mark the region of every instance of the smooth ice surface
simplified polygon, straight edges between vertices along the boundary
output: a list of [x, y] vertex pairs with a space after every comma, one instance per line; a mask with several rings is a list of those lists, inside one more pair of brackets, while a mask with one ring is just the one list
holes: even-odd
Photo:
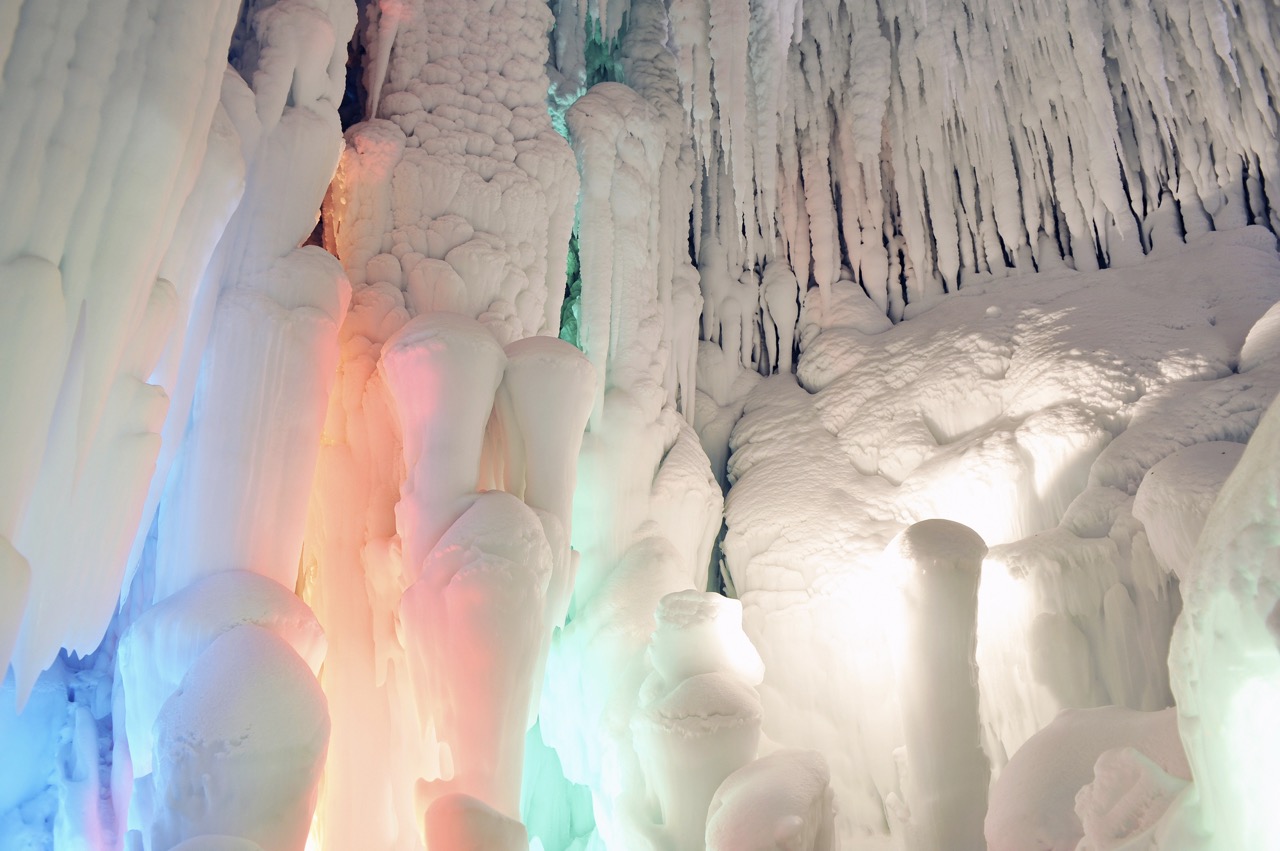
[[974, 673], [974, 649], [976, 641], [977, 594], [986, 545], [973, 530], [949, 520], [931, 519], [912, 524], [891, 541], [883, 558], [901, 573], [903, 642], [896, 667], [896, 685], [905, 752], [900, 761], [902, 793], [906, 808], [905, 846], [912, 851], [927, 851], [944, 846], [958, 851], [983, 848], [980, 814], [985, 810], [990, 769], [980, 741], [979, 702]]
[[1194, 795], [1181, 800], [1178, 815], [1211, 831], [1206, 848], [1276, 847], [1274, 774], [1268, 768], [1280, 754], [1280, 740], [1267, 720], [1280, 704], [1280, 528], [1277, 523], [1277, 507], [1280, 502], [1280, 474], [1274, 460], [1280, 447], [1280, 409], [1273, 403], [1211, 511], [1191, 563], [1191, 580], [1183, 587], [1184, 611], [1174, 631], [1169, 660], [1171, 682], [1177, 702], [1178, 728], [1194, 780]]
[[453, 793], [437, 799], [428, 809], [425, 816], [425, 834], [427, 842], [432, 848], [444, 848], [450, 851], [525, 851], [529, 846], [524, 826], [514, 819], [508, 818], [476, 799], [457, 793]]
[[152, 765], [152, 728], [162, 707], [206, 649], [221, 635], [247, 623], [267, 629], [281, 638], [304, 660], [313, 674], [320, 670], [328, 643], [313, 613], [290, 590], [267, 578], [247, 571], [223, 571], [200, 580], [148, 610], [135, 621], [121, 639], [118, 656], [122, 709], [117, 718], [125, 730], [134, 774], [140, 776], [150, 773]]
[[1195, 444], [1172, 454], [1148, 470], [1134, 497], [1133, 514], [1143, 525], [1154, 554], [1164, 569], [1175, 573], [1183, 584], [1190, 580], [1190, 562], [1206, 518], [1224, 482], [1237, 465], [1244, 450], [1244, 444], [1212, 441]]

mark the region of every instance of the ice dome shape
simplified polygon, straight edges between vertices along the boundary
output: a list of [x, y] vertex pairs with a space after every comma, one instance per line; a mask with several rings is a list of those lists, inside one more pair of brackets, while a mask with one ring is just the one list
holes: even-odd
[[829, 851], [834, 847], [833, 795], [830, 785], [830, 772], [825, 759], [815, 750], [782, 750], [757, 759], [729, 775], [717, 790], [709, 807], [706, 831], [707, 851]]
[[448, 851], [527, 851], [529, 845], [524, 825], [506, 816], [477, 799], [461, 793], [451, 793], [436, 799], [427, 810], [424, 820], [427, 847], [444, 849]]
[[1104, 753], [1123, 746], [1136, 749], [1170, 776], [1190, 779], [1190, 770], [1178, 736], [1174, 709], [1148, 713], [1110, 707], [1096, 709], [1063, 711], [1049, 726], [1035, 735], [1013, 756], [993, 788], [984, 830], [990, 851], [1026, 851], [1030, 849], [1072, 851], [1085, 833], [1076, 810], [1077, 793], [1094, 779], [1095, 764]]
[[264, 576], [244, 570], [230, 570], [203, 578], [148, 610], [135, 621], [121, 640], [118, 665], [125, 694], [125, 721], [134, 773], [139, 777], [151, 771], [152, 727], [163, 705], [203, 652], [221, 635], [241, 625], [254, 624], [275, 633], [303, 659], [313, 674], [318, 672], [327, 650], [325, 635], [311, 610], [293, 592]]
[[327, 750], [330, 722], [324, 694], [304, 660], [280, 637], [261, 626], [242, 625], [220, 635], [196, 660], [178, 688], [162, 707], [155, 725], [153, 786], [155, 806], [151, 848], [167, 850], [185, 839], [211, 834], [243, 837], [257, 843], [265, 851], [296, 851], [304, 846], [316, 802], [317, 786]]
[[1145, 526], [1150, 545], [1161, 565], [1184, 582], [1188, 579], [1191, 559], [1206, 518], [1223, 484], [1237, 464], [1244, 451], [1244, 444], [1222, 441], [1195, 444], [1172, 454], [1156, 464], [1146, 473], [1134, 498], [1133, 514]]
[[264, 851], [260, 845], [252, 841], [238, 837], [219, 835], [204, 835], [185, 840], [173, 847], [170, 851]]

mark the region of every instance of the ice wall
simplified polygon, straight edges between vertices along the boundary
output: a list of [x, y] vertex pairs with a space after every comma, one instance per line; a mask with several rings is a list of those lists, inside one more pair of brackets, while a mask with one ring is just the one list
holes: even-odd
[[[689, 327], [673, 319], [664, 270], [661, 205], [670, 190], [663, 164], [669, 155], [661, 113], [633, 89], [613, 82], [595, 86], [569, 109], [567, 120], [583, 180], [578, 220], [582, 276], [581, 341], [600, 378], [579, 463], [572, 538], [581, 560], [567, 624], [553, 639], [540, 720], [542, 738], [557, 751], [566, 779], [590, 787], [598, 837], [609, 847], [695, 847], [702, 839], [710, 795], [724, 775], [738, 767], [732, 755], [699, 784], [707, 793], [700, 812], [682, 799], [698, 795], [681, 782], [679, 765], [662, 762], [681, 758], [669, 744], [641, 744], [644, 735], [680, 739], [679, 718], [709, 716], [734, 701], [714, 700], [715, 688], [674, 693], [691, 675], [723, 676], [722, 664], [691, 672], [641, 693], [652, 666], [645, 658], [660, 601], [673, 593], [706, 588], [711, 548], [720, 524], [721, 495], [691, 427], [676, 411], [667, 381], [672, 338]], [[669, 689], [682, 708], [664, 721], [661, 699]], [[752, 743], [737, 760], [755, 757]], [[677, 827], [672, 806], [684, 807]], [[718, 740], [713, 735], [706, 745], [714, 753]]]
[[[140, 565], [122, 630], [113, 712], [116, 803], [130, 802], [130, 843], [159, 850], [207, 834], [254, 840], [264, 847], [297, 847], [308, 835], [328, 741], [329, 715], [315, 676], [324, 658], [324, 637], [310, 610], [294, 596], [306, 508], [319, 446], [320, 429], [337, 361], [337, 330], [347, 310], [351, 290], [339, 262], [316, 246], [299, 247], [316, 225], [316, 211], [343, 149], [337, 110], [345, 84], [345, 43], [356, 20], [353, 3], [265, 2], [243, 6], [231, 50], [233, 65], [224, 76], [220, 112], [244, 177], [243, 194], [202, 276], [194, 348], [167, 363], [184, 404], [182, 418], [166, 427], [166, 452], [149, 501], [159, 503], [149, 547], [139, 535]], [[258, 771], [263, 760], [280, 764], [279, 776]], [[208, 778], [197, 793], [186, 779], [194, 773]], [[256, 735], [243, 735], [246, 719], [260, 719]], [[257, 667], [243, 668], [248, 655], [258, 660]]]

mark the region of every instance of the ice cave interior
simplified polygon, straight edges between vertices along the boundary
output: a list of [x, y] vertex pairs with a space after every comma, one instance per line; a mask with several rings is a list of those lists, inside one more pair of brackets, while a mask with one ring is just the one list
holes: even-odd
[[1273, 851], [1280, 848], [1280, 345], [1280, 0], [0, 0], [0, 727], [0, 851]]

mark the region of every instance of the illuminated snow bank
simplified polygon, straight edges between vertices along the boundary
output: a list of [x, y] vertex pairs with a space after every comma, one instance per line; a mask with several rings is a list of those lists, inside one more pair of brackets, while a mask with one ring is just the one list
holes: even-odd
[[[904, 741], [892, 692], [899, 589], [880, 567], [880, 552], [905, 525], [933, 516], [968, 524], [990, 544], [979, 591], [977, 658], [982, 738], [994, 771], [1062, 709], [1113, 705], [1155, 711], [1171, 704], [1165, 658], [1178, 603], [1176, 581], [1154, 553], [1148, 536], [1162, 535], [1184, 515], [1151, 485], [1139, 505], [1157, 509], [1149, 531], [1134, 516], [1134, 495], [1156, 463], [1192, 444], [1246, 441], [1280, 386], [1280, 366], [1268, 359], [1244, 373], [1233, 371], [1251, 328], [1280, 295], [1280, 262], [1271, 233], [1250, 229], [1207, 235], [1182, 251], [1123, 271], [1067, 272], [975, 283], [932, 310], [885, 331], [863, 323], [861, 290], [836, 286], [826, 326], [807, 334], [796, 379], [765, 378], [750, 395], [732, 437], [724, 548], [729, 574], [744, 606], [744, 628], [765, 661], [764, 734], [781, 745], [816, 749], [829, 757], [843, 838], [866, 833], [899, 842], [893, 798], [902, 794], [893, 753]], [[850, 735], [847, 706], [857, 721]]]

